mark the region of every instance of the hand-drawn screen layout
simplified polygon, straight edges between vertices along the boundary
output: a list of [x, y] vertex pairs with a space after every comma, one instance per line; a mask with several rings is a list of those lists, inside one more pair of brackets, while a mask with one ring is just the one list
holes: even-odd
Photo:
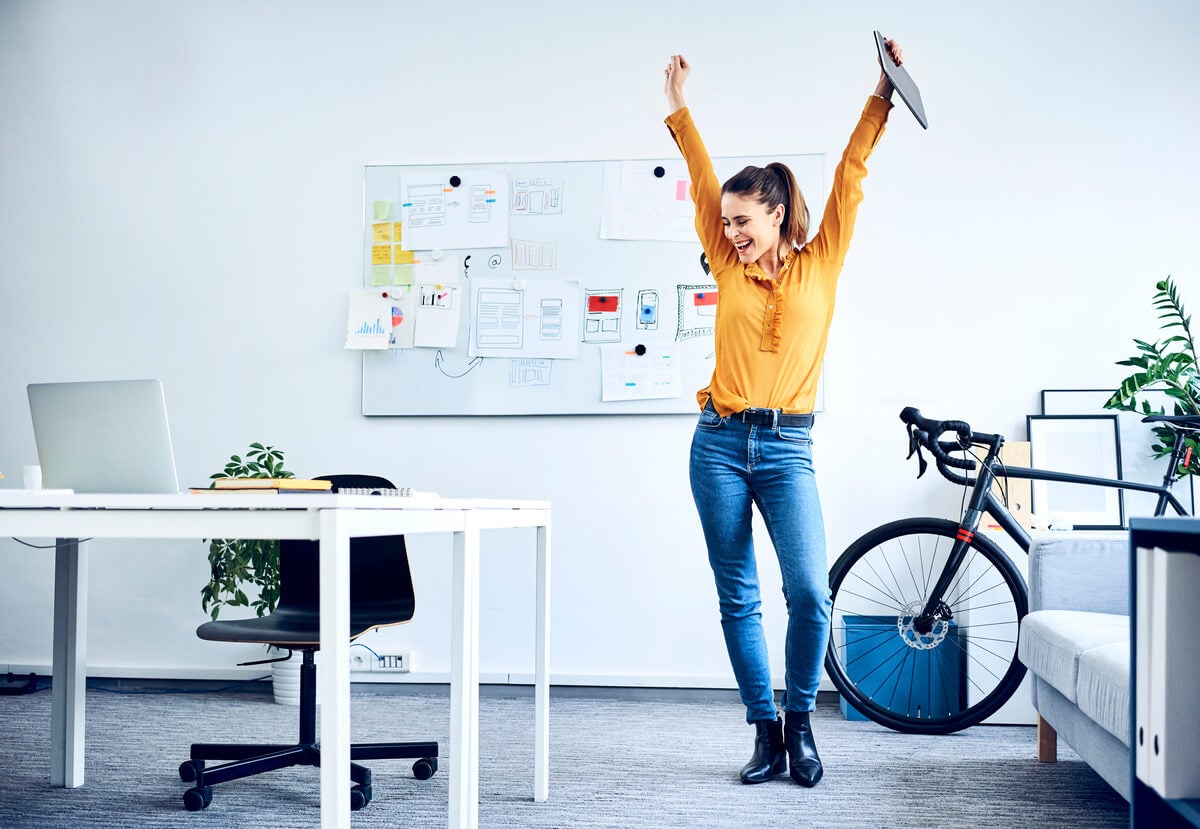
[[[696, 413], [695, 391], [709, 384], [713, 368], [713, 337], [719, 293], [704, 264], [695, 234], [686, 168], [677, 158], [651, 160], [365, 167], [364, 264], [348, 323], [347, 347], [363, 349], [363, 413], [367, 415], [440, 415]], [[817, 154], [714, 159], [721, 180], [745, 166], [780, 160], [791, 166], [811, 206], [824, 204], [824, 157]]]

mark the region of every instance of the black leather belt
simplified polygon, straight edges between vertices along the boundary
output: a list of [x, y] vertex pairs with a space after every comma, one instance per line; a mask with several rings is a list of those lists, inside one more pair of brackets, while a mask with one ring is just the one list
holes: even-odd
[[784, 414], [779, 409], [756, 408], [749, 408], [740, 412], [735, 413], [730, 417], [752, 425], [768, 425], [774, 427], [812, 427], [815, 419], [813, 414]]

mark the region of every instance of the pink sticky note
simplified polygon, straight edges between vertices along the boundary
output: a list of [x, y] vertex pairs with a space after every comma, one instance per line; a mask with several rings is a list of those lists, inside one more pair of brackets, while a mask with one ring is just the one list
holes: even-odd
[[687, 200], [688, 196], [688, 180], [682, 179], [677, 181], [676, 192], [676, 200], [683, 201]]

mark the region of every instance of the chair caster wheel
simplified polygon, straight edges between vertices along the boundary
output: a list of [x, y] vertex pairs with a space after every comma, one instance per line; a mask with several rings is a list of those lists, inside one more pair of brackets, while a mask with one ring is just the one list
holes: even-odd
[[197, 780], [204, 768], [204, 760], [189, 760], [182, 763], [179, 767], [179, 776], [182, 782], [192, 782]]
[[350, 794], [350, 807], [352, 811], [357, 811], [369, 804], [372, 798], [372, 788], [370, 784], [360, 784], [352, 787]]
[[202, 788], [193, 788], [184, 792], [183, 799], [185, 807], [188, 811], [199, 811], [210, 805], [212, 797], [212, 786], [206, 786]]
[[419, 780], [429, 780], [438, 769], [438, 757], [428, 757], [418, 760], [413, 766], [413, 773], [415, 778]]

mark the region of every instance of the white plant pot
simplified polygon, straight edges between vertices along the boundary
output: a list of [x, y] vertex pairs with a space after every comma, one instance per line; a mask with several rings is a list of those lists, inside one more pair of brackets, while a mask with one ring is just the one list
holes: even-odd
[[[272, 680], [275, 703], [296, 706], [300, 704], [300, 670], [302, 663], [302, 654], [296, 650], [289, 659], [272, 663]], [[319, 652], [316, 656], [319, 677]]]

